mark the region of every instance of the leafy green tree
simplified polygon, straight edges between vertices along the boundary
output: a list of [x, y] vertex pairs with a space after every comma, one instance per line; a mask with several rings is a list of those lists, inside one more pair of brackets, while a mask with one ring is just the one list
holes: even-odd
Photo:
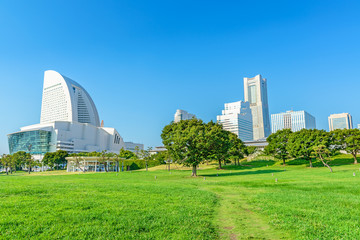
[[201, 120], [195, 119], [189, 120], [183, 120], [176, 123], [172, 122], [172, 123], [164, 127], [161, 136], [164, 145], [168, 151], [173, 160], [178, 162], [186, 166], [192, 166], [192, 176], [197, 176], [197, 165], [205, 161], [210, 155], [213, 151], [208, 149], [209, 144], [207, 144], [207, 137], [205, 124]]
[[254, 146], [248, 146], [247, 149], [246, 154], [244, 155], [249, 156], [253, 154], [257, 151], [257, 148]]
[[22, 165], [26, 162], [26, 159], [30, 156], [24, 151], [19, 151], [15, 153], [14, 152], [13, 156], [15, 163], [16, 166], [15, 171], [16, 169], [17, 168], [21, 169]]
[[1, 158], [1, 163], [3, 168], [5, 168], [6, 174], [7, 175], [8, 175], [9, 167], [11, 163], [11, 156], [7, 154], [3, 154]]
[[240, 138], [239, 140], [237, 135], [233, 133], [229, 132], [228, 133], [229, 140], [230, 144], [230, 147], [227, 153], [227, 158], [235, 161], [235, 166], [236, 164], [240, 165], [240, 159], [244, 158], [244, 156], [247, 152], [247, 148]]
[[104, 150], [101, 153], [101, 155], [99, 159], [100, 160], [99, 162], [103, 164], [106, 172], [108, 172], [108, 162], [111, 156], [112, 155], [106, 152], [108, 151]]
[[143, 159], [145, 161], [146, 171], [148, 171], [148, 161], [151, 160], [152, 160], [151, 152], [152, 148], [150, 147], [149, 146], [147, 150], [142, 150], [140, 151], [140, 155], [141, 159]]
[[284, 165], [286, 164], [286, 160], [289, 156], [288, 146], [288, 142], [289, 138], [292, 133], [293, 132], [289, 129], [284, 129], [271, 134], [267, 139], [268, 144], [265, 148], [265, 153], [273, 156], [278, 159], [282, 160]]
[[302, 130], [295, 132], [291, 134], [288, 141], [287, 150], [292, 157], [303, 158], [308, 161], [311, 168], [313, 167], [312, 163], [313, 153], [313, 147], [322, 144], [328, 147], [330, 144], [330, 140], [329, 136], [324, 130], [310, 129], [302, 129]]
[[49, 167], [52, 171], [55, 165], [55, 154], [52, 152], [46, 152], [42, 160], [43, 164], [44, 164]]
[[129, 159], [137, 159], [137, 155], [133, 152], [128, 150], [126, 150], [122, 148], [120, 151], [119, 156], [120, 158]]
[[339, 129], [332, 132], [334, 134], [336, 141], [340, 148], [341, 149], [352, 155], [354, 159], [354, 164], [358, 163], [356, 154], [357, 155], [359, 153], [360, 149], [360, 130], [358, 129]]
[[330, 172], [333, 172], [332, 168], [329, 166], [328, 161], [325, 161], [325, 158], [329, 156], [331, 153], [331, 149], [330, 151], [329, 147], [324, 144], [320, 144], [313, 147], [313, 152], [315, 156], [320, 157], [318, 158], [322, 161], [323, 165], [329, 168]]
[[67, 151], [61, 150], [57, 150], [54, 154], [54, 162], [58, 168], [59, 170], [59, 166], [63, 164], [66, 164], [67, 162], [66, 157], [70, 156], [69, 155]]
[[230, 137], [231, 133], [223, 129], [222, 125], [210, 121], [209, 123], [205, 124], [205, 137], [204, 135], [205, 146], [206, 150], [203, 150], [204, 152], [210, 159], [218, 161], [219, 165], [219, 169], [221, 169], [222, 168], [221, 161], [226, 161], [231, 144]]

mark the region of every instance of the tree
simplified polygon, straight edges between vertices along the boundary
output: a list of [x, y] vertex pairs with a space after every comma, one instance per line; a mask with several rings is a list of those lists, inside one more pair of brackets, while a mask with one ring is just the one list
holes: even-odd
[[176, 123], [172, 122], [172, 123], [164, 127], [161, 136], [164, 145], [168, 151], [173, 160], [178, 162], [186, 166], [192, 166], [192, 176], [197, 176], [197, 165], [203, 162], [209, 157], [209, 153], [207, 141], [206, 129], [205, 125], [202, 120], [194, 119], [189, 120], [183, 120]]
[[101, 153], [101, 155], [99, 159], [101, 164], [102, 162], [104, 165], [105, 171], [108, 172], [108, 161], [110, 157], [106, 150], [103, 150]]
[[319, 158], [325, 166], [329, 168], [330, 172], [333, 172], [332, 168], [329, 166], [328, 162], [325, 162], [325, 157], [330, 155], [331, 153], [331, 152], [327, 146], [323, 144], [319, 144], [319, 145], [313, 147], [313, 151], [314, 155], [319, 157]]
[[274, 157], [283, 161], [283, 165], [285, 165], [286, 161], [286, 160], [289, 156], [288, 146], [288, 142], [289, 138], [292, 133], [293, 132], [289, 129], [284, 129], [271, 134], [267, 139], [268, 144], [265, 148], [265, 153], [274, 156]]
[[54, 162], [58, 168], [59, 170], [59, 165], [64, 164], [68, 163], [67, 162], [66, 157], [70, 156], [69, 155], [67, 151], [61, 150], [57, 150], [54, 154], [53, 159], [54, 157]]
[[248, 146], [246, 152], [245, 156], [246, 155], [249, 156], [253, 154], [257, 151], [257, 148], [254, 146]]
[[205, 145], [208, 152], [209, 158], [218, 161], [219, 165], [219, 169], [223, 168], [221, 167], [221, 161], [226, 161], [228, 152], [231, 146], [230, 137], [231, 133], [223, 129], [222, 125], [210, 121], [209, 123], [205, 124]]
[[24, 151], [19, 151], [15, 153], [14, 152], [13, 156], [15, 163], [15, 167], [16, 165], [15, 171], [16, 169], [17, 168], [21, 168], [21, 166], [25, 163], [27, 158], [30, 157], [27, 155], [29, 154]]
[[151, 155], [150, 151], [153, 149], [150, 147], [149, 146], [147, 150], [141, 150], [140, 153], [141, 158], [145, 161], [146, 169], [147, 172], [148, 170], [148, 160], [151, 160]]
[[11, 156], [7, 154], [3, 154], [1, 159], [1, 163], [6, 172], [6, 175], [8, 175], [8, 172], [11, 161]]
[[291, 134], [288, 140], [287, 150], [292, 157], [296, 157], [300, 158], [301, 157], [308, 161], [311, 169], [312, 167], [313, 147], [322, 144], [328, 147], [330, 143], [329, 137], [324, 130], [310, 129], [302, 129], [301, 131], [295, 132]]
[[357, 157], [358, 156], [356, 156], [360, 149], [360, 130], [358, 129], [340, 129], [333, 131], [336, 141], [340, 147], [340, 149], [342, 149], [353, 156], [354, 160], [354, 164], [358, 164]]
[[53, 155], [56, 155], [52, 152], [47, 152], [46, 154], [45, 152], [44, 158], [43, 156], [42, 162], [53, 170], [53, 169], [55, 165], [55, 156]]
[[239, 139], [237, 135], [233, 133], [229, 132], [228, 133], [229, 135], [230, 147], [228, 151], [227, 156], [230, 159], [234, 159], [235, 161], [235, 166], [236, 164], [236, 160], [239, 165], [240, 165], [240, 159], [242, 159], [247, 152], [247, 148], [241, 139]]
[[30, 153], [27, 153], [25, 161], [26, 166], [29, 174], [30, 174], [32, 167], [36, 166], [37, 164], [36, 162]]

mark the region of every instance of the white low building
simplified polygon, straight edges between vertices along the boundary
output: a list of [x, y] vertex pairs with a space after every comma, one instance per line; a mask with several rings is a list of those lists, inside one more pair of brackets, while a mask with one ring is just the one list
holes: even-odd
[[54, 71], [45, 71], [44, 81], [42, 103], [40, 123], [30, 126], [22, 127], [20, 132], [13, 133], [8, 135], [9, 149], [11, 154], [20, 151], [30, 152], [34, 155], [42, 156], [47, 152], [53, 152], [57, 150], [64, 150], [70, 153], [83, 152], [101, 151], [105, 150], [109, 152], [119, 152], [121, 148], [126, 148], [124, 141], [116, 129], [100, 126], [99, 116], [95, 104], [85, 89], [80, 85], [74, 81]]
[[125, 142], [125, 150], [128, 150], [134, 152], [144, 150], [144, 144], [137, 143], [131, 142]]

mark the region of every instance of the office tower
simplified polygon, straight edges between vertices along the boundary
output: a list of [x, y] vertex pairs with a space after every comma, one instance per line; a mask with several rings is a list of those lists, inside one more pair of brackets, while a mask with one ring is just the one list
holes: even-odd
[[328, 117], [329, 125], [329, 131], [332, 131], [336, 129], [351, 129], [353, 128], [352, 117], [349, 113], [341, 113], [339, 114], [332, 114]]
[[256, 140], [268, 137], [271, 133], [270, 126], [269, 111], [267, 91], [267, 80], [261, 77], [261, 75], [257, 75], [252, 78], [244, 78], [244, 93], [245, 101], [250, 103], [251, 113], [252, 113], [253, 129], [253, 139]]
[[236, 134], [241, 140], [245, 141], [249, 141], [253, 140], [253, 129], [252, 116], [249, 102], [239, 101], [237, 102], [225, 103], [224, 110], [222, 110], [222, 115], [218, 115], [217, 118], [218, 123], [222, 124], [224, 129], [231, 132]]
[[315, 117], [305, 111], [287, 111], [283, 113], [273, 114], [271, 114], [271, 125], [272, 133], [274, 133], [278, 131], [279, 130], [286, 129], [290, 129], [294, 132], [298, 131], [302, 129], [314, 129], [316, 128], [316, 124]]
[[175, 123], [180, 121], [183, 120], [188, 120], [194, 118], [195, 118], [197, 117], [193, 114], [188, 113], [188, 112], [183, 110], [177, 109], [176, 113], [174, 115], [174, 121]]

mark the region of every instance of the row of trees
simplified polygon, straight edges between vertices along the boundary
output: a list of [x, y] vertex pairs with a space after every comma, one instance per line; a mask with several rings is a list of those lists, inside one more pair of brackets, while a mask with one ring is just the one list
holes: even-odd
[[281, 159], [284, 165], [287, 159], [292, 158], [303, 158], [309, 162], [310, 167], [313, 167], [312, 160], [316, 158], [320, 159], [321, 162], [333, 172], [326, 159], [341, 150], [345, 151], [353, 156], [354, 160], [354, 165], [358, 163], [356, 156], [360, 149], [360, 129], [340, 129], [329, 132], [324, 130], [310, 129], [303, 129], [296, 132], [292, 132], [288, 129], [284, 129], [270, 135], [267, 139], [268, 145], [265, 149], [265, 153], [272, 155], [276, 158]]
[[196, 119], [195, 119], [181, 121], [176, 123], [174, 122], [164, 127], [161, 136], [164, 145], [168, 151], [168, 153], [172, 160], [181, 164], [192, 167], [192, 176], [197, 176], [197, 166], [205, 161], [214, 160], [218, 162], [220, 168], [222, 168], [222, 162], [226, 162], [228, 160], [232, 160], [239, 163], [240, 159], [249, 154], [248, 149], [244, 144], [237, 136], [237, 135], [223, 129], [222, 125], [213, 122], [205, 123], [202, 120]]
[[9, 154], [3, 154], [1, 157], [0, 162], [1, 166], [5, 169], [7, 176], [10, 172], [12, 175], [13, 171], [22, 170], [23, 168], [27, 168], [29, 174], [30, 174], [32, 167], [36, 166], [37, 164], [30, 154], [23, 151], [19, 151], [11, 155]]
[[105, 151], [99, 152], [85, 152], [68, 154], [68, 152], [61, 150], [54, 152], [49, 152], [45, 154], [41, 162], [35, 160], [30, 154], [23, 151], [20, 151], [13, 154], [5, 154], [1, 156], [0, 161], [0, 165], [6, 172], [6, 174], [12, 174], [13, 171], [26, 169], [30, 173], [34, 167], [42, 165], [46, 166], [50, 168], [50, 170], [67, 168], [66, 167], [67, 162], [66, 157], [70, 156], [76, 158], [80, 164], [81, 157], [86, 156], [94, 156], [99, 157], [99, 162], [105, 164], [105, 170], [107, 170], [107, 163], [110, 158], [115, 159], [115, 161], [126, 160], [144, 160], [147, 169], [149, 159], [150, 160], [156, 160], [162, 163], [164, 163], [166, 157], [164, 154], [150, 155], [151, 147], [146, 150], [140, 150], [137, 146], [134, 152], [127, 150], [121, 149], [119, 153], [114, 153]]

